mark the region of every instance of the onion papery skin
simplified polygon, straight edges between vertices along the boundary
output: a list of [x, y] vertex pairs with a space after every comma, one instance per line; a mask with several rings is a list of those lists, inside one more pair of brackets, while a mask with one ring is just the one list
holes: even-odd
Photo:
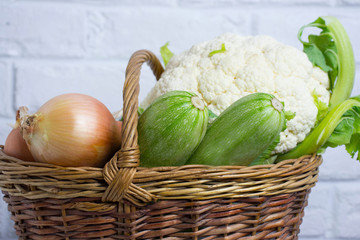
[[40, 109], [33, 115], [28, 115], [21, 119], [22, 134], [32, 154], [36, 161], [69, 167], [79, 167], [83, 166], [98, 167], [102, 167], [121, 146], [121, 130], [111, 113], [104, 104], [92, 97], [82, 94], [64, 94], [53, 98], [40, 107]]
[[9, 134], [6, 139], [4, 149], [4, 153], [10, 156], [20, 159], [20, 160], [33, 162], [35, 161], [32, 155], [27, 146], [27, 145], [20, 132], [20, 128], [14, 128]]

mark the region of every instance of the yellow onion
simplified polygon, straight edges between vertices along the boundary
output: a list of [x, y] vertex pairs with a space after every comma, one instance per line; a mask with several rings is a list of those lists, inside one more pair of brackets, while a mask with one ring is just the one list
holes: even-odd
[[20, 125], [23, 136], [33, 157], [39, 162], [51, 163], [56, 165], [77, 167], [81, 166], [102, 167], [109, 159], [121, 147], [121, 131], [120, 126], [106, 106], [96, 99], [92, 97], [82, 94], [64, 94], [53, 98], [40, 107], [40, 108], [35, 114], [29, 115], [25, 107], [20, 108]]
[[21, 129], [17, 127], [12, 130], [7, 137], [4, 148], [4, 153], [10, 156], [26, 161], [34, 161], [34, 159], [31, 154], [29, 150], [25, 141], [21, 135], [20, 130]]

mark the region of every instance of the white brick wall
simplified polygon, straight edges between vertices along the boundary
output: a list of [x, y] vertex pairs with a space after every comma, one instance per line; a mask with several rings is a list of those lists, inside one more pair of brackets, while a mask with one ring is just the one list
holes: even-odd
[[[302, 49], [296, 37], [298, 29], [304, 24], [314, 20], [321, 15], [332, 15], [338, 17], [347, 29], [353, 44], [358, 70], [353, 95], [360, 94], [360, 0], [190, 0], [66, 0], [51, 1], [47, 0], [0, 0], [0, 144], [4, 142], [11, 128], [7, 125], [14, 122], [15, 110], [22, 105], [27, 105], [33, 111], [52, 96], [67, 92], [79, 92], [91, 95], [102, 101], [113, 111], [120, 109], [122, 104], [122, 88], [127, 60], [134, 51], [140, 49], [148, 49], [158, 54], [160, 46], [169, 40], [171, 49], [177, 53], [188, 48], [194, 43], [208, 39], [225, 32], [233, 32], [244, 35], [257, 34], [268, 34], [282, 42]], [[340, 239], [356, 240], [360, 238], [360, 163], [348, 157], [343, 148], [328, 149], [324, 156], [324, 162], [320, 170], [320, 181], [312, 191], [299, 238], [304, 240], [319, 239], [329, 240]], [[16, 239], [5, 203], [0, 200], [0, 240]], [[141, 79], [141, 88], [140, 99], [143, 99], [155, 81], [150, 71], [145, 67]]]

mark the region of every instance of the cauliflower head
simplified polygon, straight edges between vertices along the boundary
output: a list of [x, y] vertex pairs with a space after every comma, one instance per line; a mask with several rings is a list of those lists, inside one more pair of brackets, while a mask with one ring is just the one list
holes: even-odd
[[[315, 104], [313, 94], [316, 93], [318, 99], [328, 105], [330, 96], [328, 75], [318, 68], [314, 67], [303, 52], [291, 46], [285, 45], [268, 36], [241, 36], [230, 33], [226, 33], [212, 40], [196, 44], [188, 50], [171, 58], [161, 77], [141, 104], [141, 107], [146, 108], [159, 96], [169, 91], [176, 90], [183, 90], [195, 93], [203, 99], [211, 111], [218, 115], [234, 102], [242, 97], [252, 93], [261, 92], [272, 94], [284, 103], [285, 111], [290, 111], [296, 114], [294, 118], [287, 122], [287, 127], [280, 135], [280, 143], [275, 147], [274, 153], [284, 153], [294, 148], [298, 143], [302, 141], [314, 126], [317, 116], [318, 110]], [[226, 51], [209, 56], [210, 52], [221, 49], [224, 43]]]

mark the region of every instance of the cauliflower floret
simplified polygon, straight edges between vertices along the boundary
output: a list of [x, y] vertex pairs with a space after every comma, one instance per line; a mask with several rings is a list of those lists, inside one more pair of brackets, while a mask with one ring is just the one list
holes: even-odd
[[[194, 45], [191, 49], [173, 57], [169, 62], [160, 79], [142, 103], [141, 106], [145, 108], [151, 104], [156, 98], [165, 93], [174, 90], [183, 90], [195, 93], [205, 101], [209, 109], [218, 115], [234, 102], [240, 98], [255, 92], [263, 92], [272, 94], [285, 104], [285, 111], [290, 111], [296, 113], [295, 117], [287, 122], [287, 128], [280, 135], [280, 142], [275, 149], [275, 153], [283, 153], [292, 149], [306, 137], [315, 123], [318, 111], [313, 98], [314, 91], [322, 102], [328, 104], [330, 96], [329, 90], [329, 82], [327, 74], [318, 68], [314, 67], [303, 52], [293, 47], [285, 45], [268, 36], [240, 36], [235, 34], [227, 33], [212, 40]], [[209, 57], [210, 52], [220, 49], [222, 44], [225, 44], [226, 51]]]

